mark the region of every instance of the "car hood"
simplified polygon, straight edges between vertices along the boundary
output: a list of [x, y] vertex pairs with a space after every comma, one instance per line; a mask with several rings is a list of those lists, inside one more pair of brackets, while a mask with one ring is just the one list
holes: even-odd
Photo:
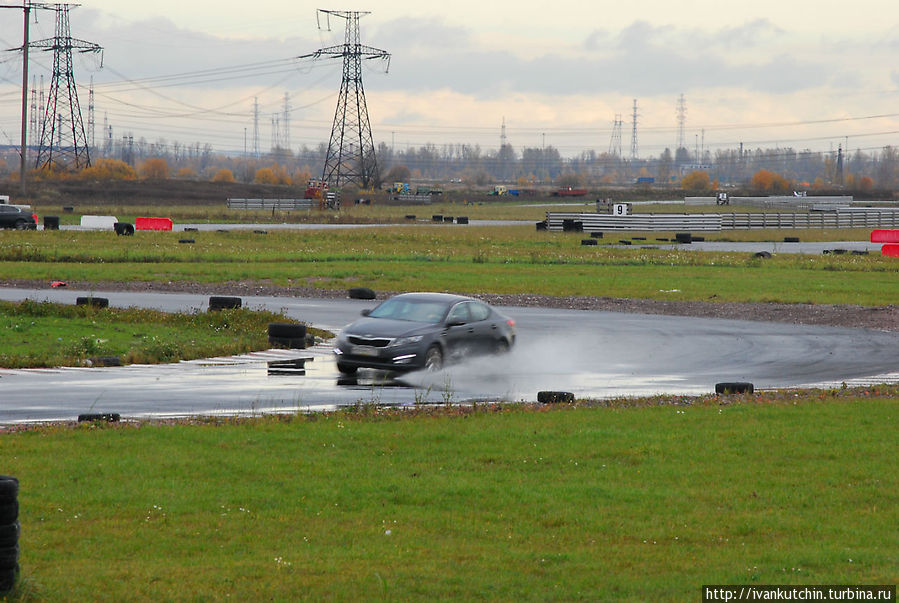
[[439, 329], [440, 325], [380, 318], [362, 318], [344, 328], [344, 334], [377, 337], [396, 337], [409, 336], [426, 333]]

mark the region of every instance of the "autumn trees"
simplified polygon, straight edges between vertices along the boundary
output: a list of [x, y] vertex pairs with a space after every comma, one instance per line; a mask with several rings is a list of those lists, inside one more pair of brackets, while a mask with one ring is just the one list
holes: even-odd
[[791, 192], [792, 185], [788, 180], [776, 173], [765, 169], [761, 169], [754, 174], [751, 180], [750, 185], [754, 192], [759, 193], [782, 195]]

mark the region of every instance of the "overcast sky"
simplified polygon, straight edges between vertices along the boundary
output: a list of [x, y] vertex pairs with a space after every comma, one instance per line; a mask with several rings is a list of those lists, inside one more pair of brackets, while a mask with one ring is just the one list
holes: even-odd
[[[254, 98], [259, 106], [259, 148], [270, 148], [274, 119], [283, 137], [285, 93], [290, 107], [290, 143], [293, 148], [327, 141], [341, 79], [341, 63], [293, 58], [343, 41], [345, 21], [316, 19], [316, 8], [370, 11], [362, 20], [362, 43], [391, 52], [389, 73], [381, 61], [367, 61], [364, 80], [375, 141], [401, 146], [466, 142], [495, 150], [505, 120], [507, 141], [517, 149], [552, 144], [568, 157], [585, 150], [608, 151], [616, 115], [621, 115], [623, 153], [630, 154], [633, 101], [638, 100], [638, 155], [652, 157], [677, 144], [677, 99], [682, 93], [686, 101], [685, 143], [688, 148], [787, 147], [830, 151], [840, 145], [870, 150], [899, 142], [899, 7], [895, 1], [759, 0], [749, 2], [642, 0], [615, 3], [517, 0], [426, 2], [375, 0], [347, 6], [261, 0], [254, 3], [223, 3], [211, 0], [135, 2], [85, 0], [71, 11], [71, 36], [104, 46], [103, 69], [93, 55], [78, 55], [74, 63], [86, 122], [88, 80], [94, 76], [96, 137], [107, 122], [115, 135], [206, 143], [221, 151], [243, 151], [245, 136], [252, 151]], [[21, 55], [7, 51], [0, 66], [0, 141], [18, 141]], [[0, 43], [8, 49], [22, 45], [22, 11], [0, 11]], [[32, 24], [31, 40], [53, 37], [54, 13], [38, 10], [38, 22]], [[31, 72], [49, 83], [52, 54], [34, 50]]]

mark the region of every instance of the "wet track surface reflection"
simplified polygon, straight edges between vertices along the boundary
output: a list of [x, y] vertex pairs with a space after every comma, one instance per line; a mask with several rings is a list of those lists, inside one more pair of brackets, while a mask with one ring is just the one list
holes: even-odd
[[[0, 423], [9, 423], [75, 419], [78, 414], [115, 412], [132, 418], [317, 411], [357, 404], [465, 403], [476, 400], [534, 401], [539, 390], [573, 391], [578, 397], [606, 398], [617, 396], [709, 393], [721, 381], [751, 381], [759, 388], [796, 386], [867, 379], [899, 370], [899, 335], [888, 332], [741, 321], [551, 309], [499, 308], [518, 323], [518, 343], [508, 355], [471, 359], [434, 373], [418, 372], [395, 377], [382, 372], [360, 370], [353, 380], [339, 375], [328, 341], [304, 350], [272, 350], [234, 357], [190, 361], [167, 365], [17, 370], [0, 369]], [[354, 320], [362, 309], [373, 307], [375, 302], [246, 296], [243, 305], [285, 312], [289, 317], [334, 331]], [[208, 298], [200, 295], [94, 292], [96, 296], [108, 297], [112, 306], [146, 306], [172, 311], [204, 311]], [[0, 299], [34, 298], [73, 303], [78, 291], [0, 289]], [[268, 361], [310, 357], [303, 374], [269, 375]]]

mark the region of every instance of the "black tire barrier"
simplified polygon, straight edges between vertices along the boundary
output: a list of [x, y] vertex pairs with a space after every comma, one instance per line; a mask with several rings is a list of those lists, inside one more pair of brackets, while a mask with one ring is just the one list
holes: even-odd
[[444, 216], [443, 219], [444, 223], [453, 223], [454, 219], [454, 217], [452, 216]]
[[199, 230], [198, 228], [194, 227], [185, 227], [183, 230], [183, 232], [198, 232]]
[[798, 237], [784, 237], [784, 242], [787, 243], [796, 243], [800, 242], [800, 238]]
[[467, 217], [461, 216], [463, 217], [457, 217], [456, 220], [456, 224], [469, 224], [469, 218]]
[[194, 244], [196, 240], [192, 239], [179, 239], [179, 244]]
[[98, 308], [106, 308], [109, 306], [109, 302], [108, 298], [96, 297], [76, 297], [76, 305], [83, 305], [90, 306]]
[[84, 413], [78, 415], [77, 421], [80, 423], [83, 422], [119, 422], [121, 418], [120, 413]]
[[18, 545], [19, 536], [21, 532], [20, 521], [16, 521], [9, 524], [0, 525], [0, 548], [11, 547]]
[[600, 239], [604, 237], [603, 232], [592, 232], [590, 235], [591, 237], [595, 239]]
[[265, 230], [254, 230], [253, 233], [255, 234], [259, 234], [266, 235], [269, 233]]
[[667, 242], [670, 240], [667, 238], [656, 238], [655, 240], [659, 242]]
[[135, 232], [134, 225], [129, 223], [116, 222], [114, 225], [114, 229], [115, 233], [119, 236], [129, 236], [134, 235]]
[[19, 550], [18, 546], [14, 546], [10, 547], [6, 547], [0, 548], [0, 571], [7, 570], [13, 570], [18, 566], [19, 554]]
[[677, 243], [686, 244], [692, 243], [693, 238], [691, 233], [676, 233], [675, 240]]
[[118, 367], [122, 366], [122, 362], [120, 356], [100, 356], [98, 357], [93, 357], [89, 359], [92, 366], [107, 367]]
[[363, 287], [357, 287], [348, 289], [348, 298], [353, 299], [372, 300], [376, 298], [376, 294], [372, 289]]
[[291, 349], [304, 349], [306, 346], [307, 334], [307, 328], [305, 324], [291, 323], [270, 323], [268, 326], [268, 340], [270, 344]]
[[74, 207], [67, 206], [62, 208], [64, 213], [71, 213], [74, 211]]
[[842, 255], [847, 253], [847, 250], [845, 249], [836, 249], [832, 250], [832, 253], [838, 255]]
[[644, 241], [648, 239], [645, 237], [639, 236], [635, 236], [631, 238], [633, 239], [631, 240], [638, 241]]
[[432, 215], [432, 221], [435, 222], [443, 222], [443, 217], [444, 216], [435, 214], [436, 215]]
[[584, 246], [596, 246], [599, 242], [595, 239], [592, 238], [588, 239], [582, 239], [581, 241], [581, 245]]
[[747, 382], [724, 382], [715, 384], [715, 394], [723, 394], [754, 393], [754, 384]]
[[209, 296], [209, 311], [217, 311], [227, 309], [238, 309], [242, 307], [242, 300], [240, 297], [222, 296]]
[[44, 230], [59, 230], [59, 216], [45, 216], [43, 220], [44, 226]]
[[632, 245], [632, 241], [628, 240], [619, 240], [619, 243], [623, 245]]
[[772, 257], [772, 253], [765, 251], [759, 251], [761, 252], [757, 252], [752, 256], [755, 258], [763, 259], [767, 259]]
[[9, 570], [0, 570], [0, 595], [4, 595], [14, 590], [18, 573], [18, 569], [14, 568]]
[[573, 392], [551, 391], [540, 391], [537, 395], [537, 401], [542, 404], [563, 403], [573, 403], [575, 399]]
[[867, 250], [852, 250], [851, 254], [854, 255], [869, 255], [869, 251]]
[[545, 221], [540, 221], [535, 223], [537, 232], [538, 231], [546, 231], [548, 230], [548, 226], [547, 221], [543, 220]]
[[17, 497], [19, 489], [19, 484], [18, 479], [12, 476], [0, 475], [0, 503], [6, 503], [15, 501]]
[[14, 523], [18, 520], [18, 515], [19, 505], [17, 500], [0, 505], [0, 525], [4, 525]]
[[573, 219], [563, 219], [563, 232], [574, 232], [578, 230], [576, 226], [577, 221]]
[[705, 237], [703, 236], [692, 236], [692, 242], [703, 242], [705, 241]]
[[408, 214], [403, 217], [407, 220], [414, 220], [416, 219], [416, 215], [410, 214]]

